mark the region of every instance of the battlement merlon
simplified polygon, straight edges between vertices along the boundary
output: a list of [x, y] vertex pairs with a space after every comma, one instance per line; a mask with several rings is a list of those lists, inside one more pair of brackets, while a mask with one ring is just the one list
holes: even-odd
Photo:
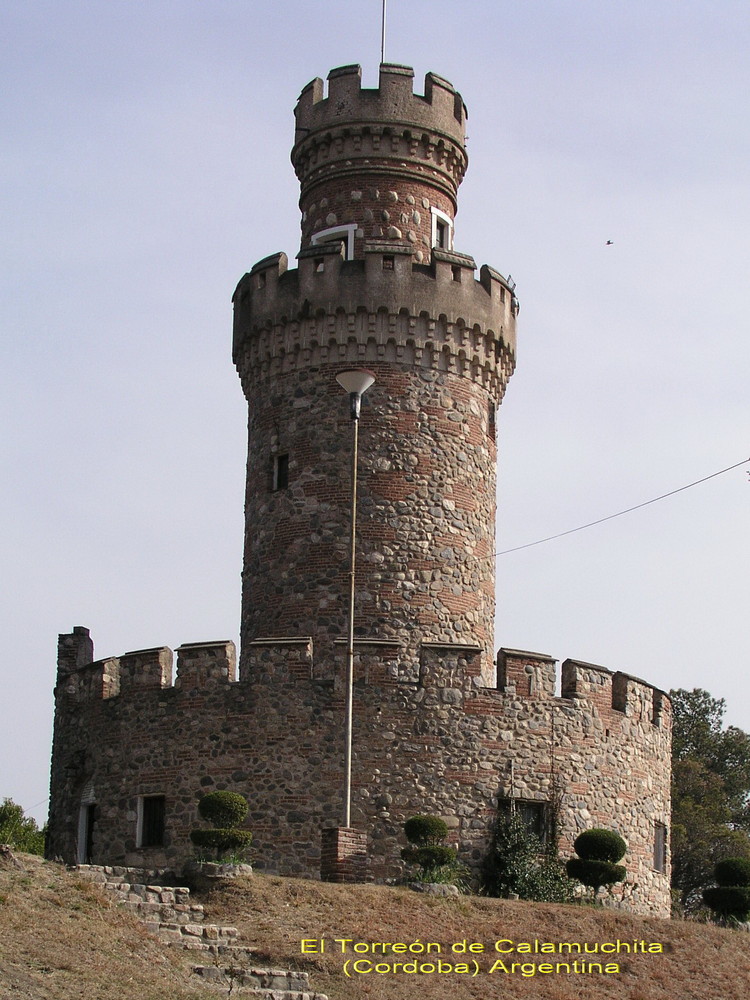
[[671, 701], [667, 693], [644, 680], [621, 671], [613, 672], [601, 666], [567, 658], [562, 664], [561, 695], [563, 699], [588, 699], [596, 705], [601, 715], [619, 715], [630, 717], [650, 718], [653, 725], [671, 730]]
[[363, 89], [361, 85], [362, 68], [356, 64], [344, 66], [331, 70], [328, 75], [328, 94], [324, 97], [324, 84], [322, 78], [315, 78], [301, 92], [295, 111], [296, 122], [295, 147], [314, 131], [342, 124], [368, 122], [392, 127], [396, 123], [402, 123], [441, 133], [463, 147], [465, 143], [465, 126], [468, 114], [462, 97], [447, 80], [432, 72], [425, 74], [424, 97], [413, 92], [413, 68], [395, 64], [385, 63], [380, 66], [379, 85], [378, 89]]
[[[177, 672], [173, 683], [174, 652], [168, 647], [158, 647], [134, 651], [96, 661], [85, 658], [89, 651], [94, 652], [88, 629], [76, 627], [72, 633], [59, 636], [57, 695], [74, 702], [104, 700], [133, 693], [171, 689], [193, 690], [216, 684], [232, 684], [236, 679], [236, 653], [234, 643], [230, 640], [184, 644], [177, 649]], [[84, 646], [84, 654], [79, 654], [77, 663], [72, 663], [72, 650]]]
[[[431, 266], [412, 264], [413, 250], [407, 243], [366, 242], [364, 260], [345, 261], [340, 243], [301, 250], [298, 269], [289, 270], [287, 254], [280, 253], [262, 259], [240, 280], [233, 296], [234, 308], [233, 358], [239, 368], [242, 357], [255, 350], [264, 361], [279, 351], [288, 356], [292, 348], [303, 351], [320, 344], [321, 324], [329, 319], [333, 329], [324, 328], [326, 345], [341, 332], [338, 316], [347, 316], [346, 342], [354, 335], [361, 345], [373, 337], [381, 348], [388, 341], [420, 351], [429, 349], [436, 358], [446, 350], [465, 375], [481, 369], [483, 381], [495, 381], [498, 402], [515, 365], [517, 300], [512, 283], [486, 264], [480, 267], [479, 280], [474, 279], [475, 261], [467, 255], [435, 250]], [[378, 319], [384, 307], [390, 318], [385, 326]], [[267, 341], [261, 350], [257, 343], [263, 335]]]

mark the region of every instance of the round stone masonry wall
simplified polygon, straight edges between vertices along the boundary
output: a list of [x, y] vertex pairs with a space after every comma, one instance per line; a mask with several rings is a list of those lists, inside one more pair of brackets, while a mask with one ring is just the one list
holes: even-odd
[[[491, 661], [494, 609], [494, 534], [496, 449], [489, 415], [493, 403], [484, 387], [451, 373], [376, 363], [369, 365], [377, 380], [364, 397], [359, 432], [357, 585], [355, 634], [371, 638], [400, 640], [416, 661], [421, 641], [479, 644]], [[328, 365], [256, 382], [249, 403], [249, 435], [242, 643], [265, 636], [312, 636], [318, 664], [335, 641], [347, 632], [352, 427], [347, 398], [334, 377], [344, 366]], [[273, 481], [281, 460], [285, 470], [285, 486]]]

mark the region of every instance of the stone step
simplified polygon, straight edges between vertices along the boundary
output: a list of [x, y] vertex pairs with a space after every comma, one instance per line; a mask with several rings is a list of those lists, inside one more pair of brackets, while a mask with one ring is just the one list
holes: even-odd
[[189, 906], [150, 902], [135, 900], [120, 900], [118, 905], [140, 917], [147, 922], [152, 922], [156, 921], [162, 923], [193, 924], [202, 923], [205, 919], [205, 914], [202, 906], [193, 905]]
[[225, 988], [229, 985], [232, 990], [242, 988], [244, 993], [265, 1000], [328, 1000], [325, 995], [310, 990], [308, 974], [304, 972], [247, 967], [211, 965], [213, 966], [193, 966], [193, 972], [207, 985]]
[[165, 943], [182, 948], [201, 950], [206, 950], [206, 946], [229, 946], [235, 943], [239, 933], [236, 927], [205, 924], [178, 923], [146, 921], [145, 925], [149, 931], [158, 935]]
[[242, 994], [260, 1000], [329, 1000], [325, 995], [309, 990], [308, 973], [255, 967], [253, 950], [237, 944], [238, 928], [206, 923], [203, 904], [190, 903], [190, 888], [168, 884], [176, 878], [168, 871], [165, 885], [156, 880], [162, 874], [158, 871], [114, 866], [77, 865], [76, 870], [84, 877], [99, 884], [117, 899], [119, 905], [139, 917], [146, 928], [166, 945], [212, 958], [215, 964], [194, 966], [192, 971], [206, 987], [227, 990], [242, 989]]

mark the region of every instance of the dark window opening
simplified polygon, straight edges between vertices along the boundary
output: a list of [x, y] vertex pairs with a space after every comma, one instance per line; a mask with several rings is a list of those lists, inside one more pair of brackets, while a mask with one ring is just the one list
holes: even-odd
[[288, 454], [274, 456], [273, 462], [272, 485], [272, 490], [277, 491], [282, 490], [287, 488], [289, 484], [289, 458]]
[[499, 816], [504, 819], [508, 819], [513, 815], [519, 817], [524, 824], [528, 832], [536, 836], [544, 846], [549, 842], [551, 835], [551, 820], [548, 802], [543, 801], [513, 800], [500, 800], [498, 810]]
[[660, 822], [656, 822], [654, 830], [654, 870], [661, 873], [666, 873], [667, 853], [667, 827]]
[[491, 440], [496, 440], [496, 414], [494, 402], [490, 399], [488, 411], [488, 434]]
[[460, 266], [452, 266], [452, 273], [453, 281], [460, 282], [462, 274], [462, 270]]
[[395, 259], [393, 255], [384, 255], [382, 259], [382, 266], [383, 270], [394, 270], [395, 263]]
[[164, 842], [165, 822], [165, 796], [149, 796], [142, 799], [142, 823], [140, 843], [140, 847], [154, 847], [163, 846]]
[[314, 258], [314, 268], [316, 272], [320, 273], [324, 271], [325, 267], [324, 258]]
[[449, 224], [443, 220], [437, 218], [436, 223], [435, 247], [442, 249], [449, 249]]
[[95, 803], [86, 804], [85, 829], [85, 846], [84, 855], [86, 864], [92, 864], [93, 854], [94, 833], [97, 816], [97, 807]]

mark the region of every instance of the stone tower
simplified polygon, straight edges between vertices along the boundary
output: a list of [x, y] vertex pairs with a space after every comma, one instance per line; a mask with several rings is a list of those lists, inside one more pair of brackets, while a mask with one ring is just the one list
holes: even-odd
[[[359, 66], [341, 68], [305, 88], [297, 106], [293, 162], [301, 183], [302, 237], [296, 270], [282, 252], [261, 261], [241, 279], [235, 294], [234, 357], [248, 402], [249, 422], [240, 667], [237, 675], [234, 643], [224, 640], [136, 650], [95, 661], [90, 631], [82, 625], [59, 637], [48, 847], [50, 857], [147, 869], [177, 868], [194, 853], [190, 833], [201, 822], [197, 805], [206, 792], [229, 789], [247, 798], [257, 869], [294, 875], [385, 880], [402, 876], [403, 822], [418, 813], [442, 816], [461, 860], [480, 872], [499, 816], [515, 812], [569, 857], [577, 834], [596, 825], [615, 829], [626, 839], [629, 884], [620, 888], [620, 905], [639, 912], [668, 915], [671, 705], [664, 692], [631, 674], [568, 658], [558, 674], [553, 656], [504, 648], [493, 658], [496, 411], [513, 368], [517, 304], [511, 284], [495, 271], [452, 249], [457, 190], [466, 168], [464, 101], [445, 80], [428, 73], [423, 96], [413, 94], [411, 69], [383, 64], [378, 89], [361, 89]], [[348, 402], [335, 376], [350, 368], [367, 368], [377, 380], [364, 396], [360, 429], [350, 814], [341, 827], [345, 718], [349, 719], [348, 624], [351, 429]]]
[[514, 366], [516, 300], [506, 279], [485, 264], [476, 281], [474, 259], [452, 248], [458, 190], [467, 165], [464, 100], [446, 80], [428, 72], [423, 96], [414, 94], [412, 69], [384, 63], [378, 89], [362, 89], [360, 66], [344, 66], [329, 73], [327, 97], [322, 79], [312, 80], [298, 99], [292, 160], [301, 184], [302, 237], [297, 269], [291, 271], [283, 252], [259, 261], [235, 291], [234, 357], [248, 402], [249, 422], [240, 674], [247, 672], [255, 642], [272, 638], [313, 638], [313, 676], [331, 679], [342, 659], [345, 632], [350, 439], [346, 401], [335, 377], [343, 369], [364, 365], [377, 379], [365, 398], [361, 423], [356, 636], [362, 646], [391, 642], [398, 653], [388, 669], [401, 681], [418, 682], [424, 644], [478, 647], [474, 668], [485, 685], [493, 681], [495, 465], [495, 414]]

